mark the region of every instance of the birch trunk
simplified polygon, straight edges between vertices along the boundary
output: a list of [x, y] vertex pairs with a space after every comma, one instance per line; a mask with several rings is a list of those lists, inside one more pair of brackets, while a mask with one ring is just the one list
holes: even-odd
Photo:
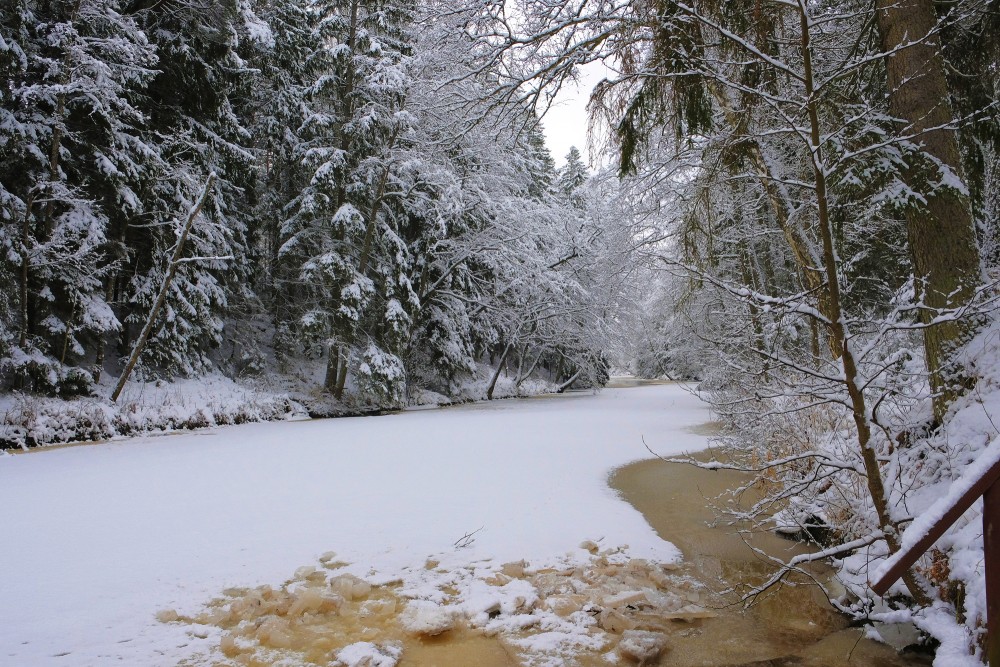
[[112, 394], [111, 399], [113, 403], [117, 401], [145, 346], [157, 320], [159, 312], [165, 303], [168, 291], [182, 256], [184, 245], [195, 220], [209, 197], [216, 176], [214, 172], [209, 175], [201, 194], [189, 213], [176, 244], [161, 286], [141, 333], [134, 346], [131, 354]]

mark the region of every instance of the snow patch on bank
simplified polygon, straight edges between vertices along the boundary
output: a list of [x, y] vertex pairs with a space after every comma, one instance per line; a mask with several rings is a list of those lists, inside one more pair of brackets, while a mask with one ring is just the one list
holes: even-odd
[[[906, 495], [905, 511], [913, 518], [902, 533], [901, 542], [909, 546], [920, 539], [949, 503], [963, 492], [977, 472], [989, 467], [1000, 455], [1000, 354], [1000, 321], [995, 321], [981, 332], [964, 350], [959, 361], [975, 381], [975, 387], [954, 402], [939, 432], [897, 452], [898, 459], [889, 465], [916, 472], [919, 484]], [[869, 615], [875, 621], [889, 623], [910, 622], [941, 643], [936, 652], [935, 666], [952, 667], [981, 665], [978, 643], [985, 632], [986, 610], [982, 512], [982, 501], [978, 500], [933, 546], [938, 556], [924, 555], [916, 568], [944, 591], [955, 585], [964, 588], [963, 609], [964, 622], [958, 623], [955, 607], [948, 601], [937, 601], [931, 608], [919, 610], [894, 609], [884, 600], [873, 600], [874, 608]], [[871, 594], [866, 583], [888, 569], [886, 546], [881, 543], [842, 561], [841, 576], [850, 589], [861, 599]], [[904, 585], [898, 580], [886, 596], [907, 594]]]
[[[287, 395], [236, 382], [224, 376], [216, 374], [197, 378], [150, 382], [134, 382], [127, 385], [117, 403], [98, 397], [85, 397], [70, 399], [50, 398], [18, 393], [0, 395], [0, 447], [28, 447], [75, 442], [96, 441], [157, 431], [188, 430], [216, 426], [306, 417], [305, 408]], [[110, 388], [101, 386], [100, 391], [110, 395]]]

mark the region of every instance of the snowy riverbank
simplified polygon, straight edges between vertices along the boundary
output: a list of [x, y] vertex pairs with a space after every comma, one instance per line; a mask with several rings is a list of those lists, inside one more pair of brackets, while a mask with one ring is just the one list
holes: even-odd
[[[335, 400], [315, 387], [321, 387], [320, 379], [278, 375], [269, 381], [237, 381], [216, 373], [195, 378], [129, 383], [117, 403], [110, 400], [114, 378], [106, 378], [97, 388], [97, 395], [64, 399], [16, 392], [0, 394], [0, 449], [30, 448], [79, 442], [101, 441], [152, 433], [194, 430], [210, 427], [260, 422], [303, 419], [307, 417], [336, 417], [374, 415], [396, 408], [391, 406]], [[404, 402], [410, 407], [450, 405], [485, 400], [494, 369], [483, 365], [461, 383], [456, 383], [450, 396], [415, 388]], [[554, 391], [558, 385], [538, 378], [529, 378], [518, 383], [513, 376], [502, 374], [496, 381], [493, 398], [527, 397]]]

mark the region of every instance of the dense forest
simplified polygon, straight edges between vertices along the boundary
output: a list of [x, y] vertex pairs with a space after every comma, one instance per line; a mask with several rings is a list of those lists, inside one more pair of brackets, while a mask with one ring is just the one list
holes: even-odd
[[[1000, 268], [1000, 5], [994, 0], [767, 1], [575, 0], [444, 2], [333, 0], [13, 0], [0, 7], [0, 350], [3, 386], [20, 401], [6, 419], [24, 442], [31, 396], [106, 396], [135, 356], [137, 380], [197, 378], [213, 372], [243, 381], [287, 377], [309, 405], [400, 406], [421, 393], [492, 398], [501, 373], [514, 392], [533, 377], [550, 389], [602, 386], [614, 365], [641, 375], [694, 381], [724, 421], [729, 466], [755, 471], [768, 498], [737, 518], [815, 539], [843, 571], [847, 590], [829, 594], [844, 611], [866, 621], [905, 613], [945, 651], [979, 652], [985, 633], [981, 531], [975, 512], [878, 607], [866, 583], [870, 565], [899, 550], [907, 526], [998, 438], [991, 412], [1000, 409], [1000, 353], [995, 316]], [[539, 124], [558, 93], [595, 62], [609, 74], [589, 93], [593, 152], [602, 168], [593, 176], [575, 149], [556, 170]], [[770, 584], [796, 568], [786, 563]]]
[[[130, 350], [140, 346], [139, 371], [146, 377], [192, 376], [211, 370], [249, 376], [299, 361], [320, 360], [324, 370], [316, 385], [339, 401], [347, 390], [360, 401], [399, 405], [409, 384], [449, 393], [449, 385], [487, 359], [516, 358], [523, 377], [542, 367], [556, 383], [574, 379], [597, 385], [606, 374], [610, 314], [627, 295], [629, 268], [620, 252], [627, 240], [599, 187], [583, 190], [587, 172], [578, 158], [559, 173], [545, 149], [533, 110], [528, 105], [498, 106], [488, 96], [499, 75], [477, 60], [468, 35], [433, 24], [412, 3], [124, 3], [120, 2], [15, 2], [2, 10], [2, 207], [3, 379], [9, 388], [64, 397], [91, 394], [108, 371], [117, 375]], [[187, 233], [181, 230], [213, 173], [214, 180]], [[151, 315], [154, 322], [146, 342], [139, 335]], [[161, 313], [156, 296], [167, 285]]]

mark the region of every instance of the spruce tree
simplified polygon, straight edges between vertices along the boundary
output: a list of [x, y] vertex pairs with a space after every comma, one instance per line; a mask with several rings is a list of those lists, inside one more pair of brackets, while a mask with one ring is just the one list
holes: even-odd
[[111, 307], [106, 283], [127, 253], [117, 233], [131, 220], [146, 216], [149, 208], [141, 195], [162, 165], [160, 149], [144, 129], [148, 119], [142, 108], [144, 94], [158, 64], [154, 49], [134, 20], [115, 0], [74, 1], [38, 4], [19, 1], [0, 8], [0, 68], [5, 79], [0, 91], [0, 193], [3, 245], [7, 247], [0, 276], [17, 303], [16, 332], [6, 332], [9, 343], [6, 371], [21, 387], [52, 392], [89, 391], [90, 372], [69, 366], [101, 358], [104, 336], [119, 329], [119, 321]]
[[278, 290], [280, 266], [276, 260], [281, 241], [281, 227], [287, 216], [287, 209], [309, 183], [312, 172], [303, 162], [307, 154], [303, 128], [312, 115], [310, 90], [325, 59], [317, 22], [318, 15], [309, 4], [298, 0], [274, 0], [263, 7], [261, 17], [270, 27], [274, 39], [269, 43], [253, 42], [245, 58], [260, 74], [239, 111], [252, 135], [256, 167], [254, 183], [247, 191], [251, 212], [248, 233], [248, 250], [255, 290], [277, 322], [287, 321], [286, 307], [288, 294]]
[[588, 177], [588, 172], [578, 149], [573, 145], [569, 150], [566, 156], [566, 163], [559, 171], [559, 178], [558, 182], [560, 190], [566, 195], [570, 195], [584, 184]]
[[399, 238], [393, 201], [394, 153], [409, 135], [410, 117], [403, 111], [409, 83], [405, 63], [412, 49], [409, 33], [412, 8], [403, 3], [349, 1], [320, 4], [321, 18], [319, 27], [328, 61], [320, 68], [310, 92], [313, 110], [303, 127], [305, 160], [312, 172], [311, 180], [292, 205], [293, 213], [284, 225], [280, 259], [297, 270], [295, 292], [299, 297], [293, 325], [306, 345], [318, 350], [325, 348], [328, 359], [325, 388], [340, 399], [352, 370], [362, 390], [393, 401], [400, 397], [405, 378], [397, 352], [400, 341], [406, 338], [409, 321], [406, 306], [414, 297], [400, 265], [408, 263], [407, 250]]
[[[226, 310], [232, 298], [251, 296], [245, 257], [248, 207], [243, 193], [253, 184], [254, 156], [245, 124], [236, 111], [249, 95], [255, 76], [237, 53], [241, 38], [269, 42], [270, 31], [252, 12], [248, 2], [191, 0], [177, 4], [138, 2], [134, 10], [136, 19], [154, 44], [160, 59], [157, 75], [151, 80], [145, 102], [149, 131], [159, 139], [164, 164], [157, 178], [141, 195], [150, 211], [140, 224], [131, 224], [121, 232], [121, 239], [130, 251], [129, 262], [117, 276], [116, 289], [123, 298], [129, 335], [138, 331], [155, 297], [176, 239], [176, 227], [203, 187], [209, 173], [217, 172], [219, 179], [216, 195], [202, 213], [203, 219], [189, 239], [189, 250], [172, 283], [161, 325], [154, 332], [142, 360], [147, 366], [188, 374], [212, 368], [209, 352], [222, 344]], [[127, 334], [120, 349], [126, 351], [132, 343]]]

